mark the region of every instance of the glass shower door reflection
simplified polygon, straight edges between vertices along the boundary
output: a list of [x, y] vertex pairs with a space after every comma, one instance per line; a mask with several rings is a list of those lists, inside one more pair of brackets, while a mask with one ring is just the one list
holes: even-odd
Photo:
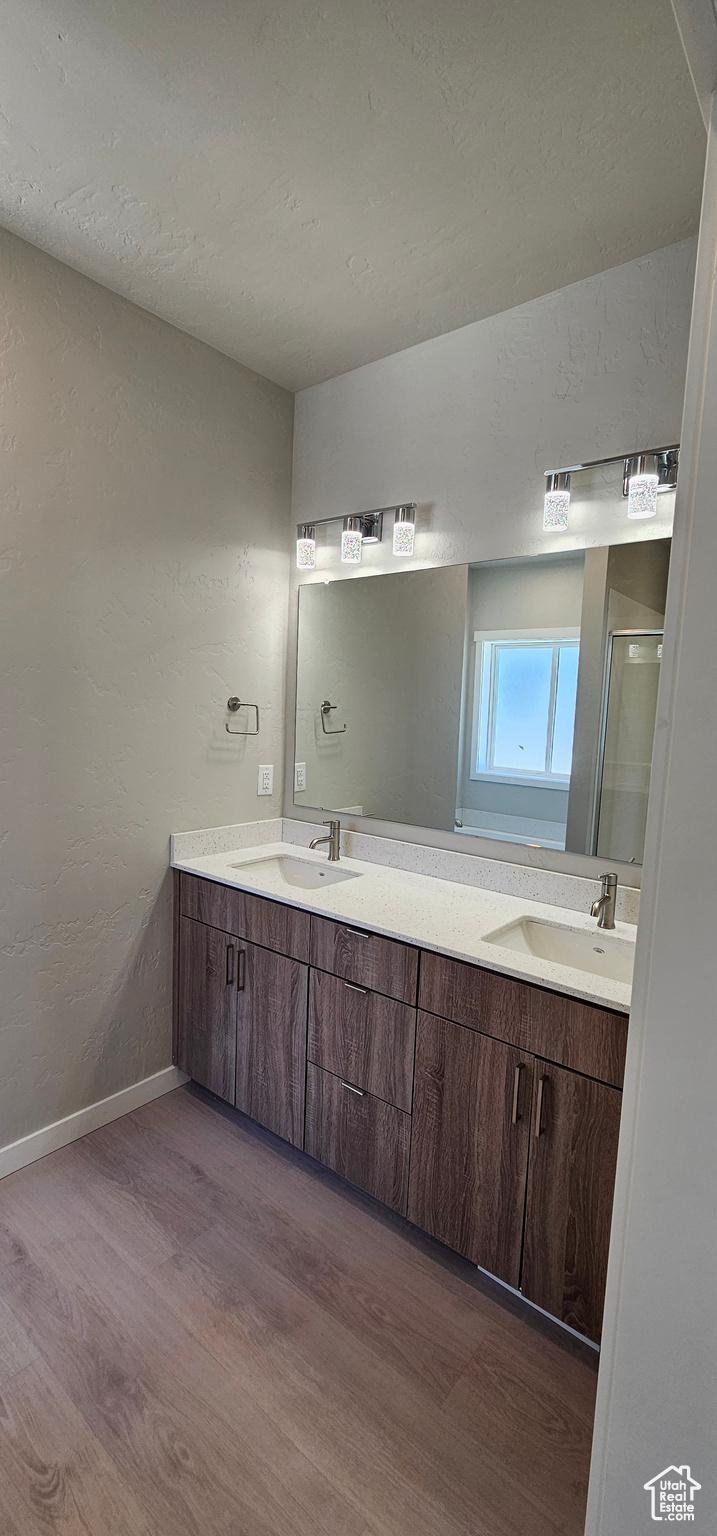
[[642, 863], [663, 638], [662, 631], [612, 635], [607, 681], [607, 706], [599, 776], [595, 852], [599, 857]]

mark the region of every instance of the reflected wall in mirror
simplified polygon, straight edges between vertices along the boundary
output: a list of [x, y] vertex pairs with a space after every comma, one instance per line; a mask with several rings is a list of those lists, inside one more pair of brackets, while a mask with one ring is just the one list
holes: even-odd
[[671, 540], [663, 538], [581, 551], [301, 586], [299, 597], [295, 802], [307, 807], [588, 854], [625, 862], [642, 861]]
[[454, 566], [300, 587], [296, 729], [296, 762], [305, 765], [306, 793], [295, 792], [296, 803], [333, 811], [450, 829], [454, 822], [468, 567]]

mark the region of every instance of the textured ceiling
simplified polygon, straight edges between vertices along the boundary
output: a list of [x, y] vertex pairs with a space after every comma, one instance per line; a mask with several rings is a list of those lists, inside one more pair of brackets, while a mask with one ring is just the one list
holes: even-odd
[[668, 0], [347, 0], [5, 0], [0, 78], [0, 222], [81, 271], [293, 390], [491, 314], [686, 236], [696, 229], [705, 135]]

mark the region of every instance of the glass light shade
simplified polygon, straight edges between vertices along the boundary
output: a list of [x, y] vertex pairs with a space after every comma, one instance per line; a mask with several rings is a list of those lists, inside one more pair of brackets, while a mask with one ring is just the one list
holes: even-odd
[[550, 531], [567, 528], [569, 519], [570, 491], [564, 489], [548, 490], [544, 497], [543, 530]]
[[349, 527], [345, 527], [342, 533], [341, 550], [341, 559], [342, 563], [357, 564], [361, 563], [362, 555], [362, 546], [363, 540], [361, 530]]
[[397, 557], [412, 557], [414, 551], [415, 525], [412, 514], [406, 509], [398, 509], [396, 513], [393, 535], [393, 554]]
[[316, 560], [315, 555], [316, 545], [314, 537], [304, 536], [297, 538], [296, 551], [296, 562], [299, 570], [314, 570], [316, 566]]
[[654, 517], [657, 512], [658, 478], [657, 474], [640, 473], [632, 476], [628, 484], [628, 497], [627, 516], [632, 519], [642, 519]]
[[544, 500], [543, 531], [553, 531], [563, 529], [568, 526], [571, 489], [570, 471], [561, 470], [547, 473], [546, 478], [546, 490]]

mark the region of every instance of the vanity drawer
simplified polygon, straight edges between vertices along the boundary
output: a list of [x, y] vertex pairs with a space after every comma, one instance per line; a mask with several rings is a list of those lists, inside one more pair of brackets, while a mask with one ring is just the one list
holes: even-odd
[[627, 1039], [628, 1017], [580, 1000], [430, 952], [422, 952], [419, 1007], [425, 1010], [477, 1030], [556, 1063], [616, 1087], [622, 1087]]
[[287, 905], [186, 873], [182, 873], [180, 889], [181, 914], [185, 916], [272, 950], [302, 961], [309, 961], [310, 914]]
[[617, 1088], [623, 1087], [628, 1027], [628, 1015], [610, 1011], [574, 998], [531, 986], [530, 1011], [531, 1049], [536, 1055]]
[[376, 935], [363, 929], [311, 916], [311, 965], [339, 977], [413, 1005], [416, 1000], [418, 968], [418, 950], [408, 945]]
[[396, 1211], [405, 1215], [407, 1202], [410, 1132], [411, 1118], [405, 1112], [366, 1092], [359, 1092], [350, 1084], [310, 1063], [307, 1070], [307, 1092], [305, 1150], [310, 1155]]
[[524, 984], [479, 967], [427, 951], [421, 951], [419, 1008], [444, 1018], [494, 1036], [523, 1050], [533, 1050], [530, 1042], [528, 989]]
[[308, 1055], [311, 1062], [409, 1113], [411, 1109], [416, 1023], [416, 1010], [404, 1003], [318, 970], [312, 970], [310, 987]]

